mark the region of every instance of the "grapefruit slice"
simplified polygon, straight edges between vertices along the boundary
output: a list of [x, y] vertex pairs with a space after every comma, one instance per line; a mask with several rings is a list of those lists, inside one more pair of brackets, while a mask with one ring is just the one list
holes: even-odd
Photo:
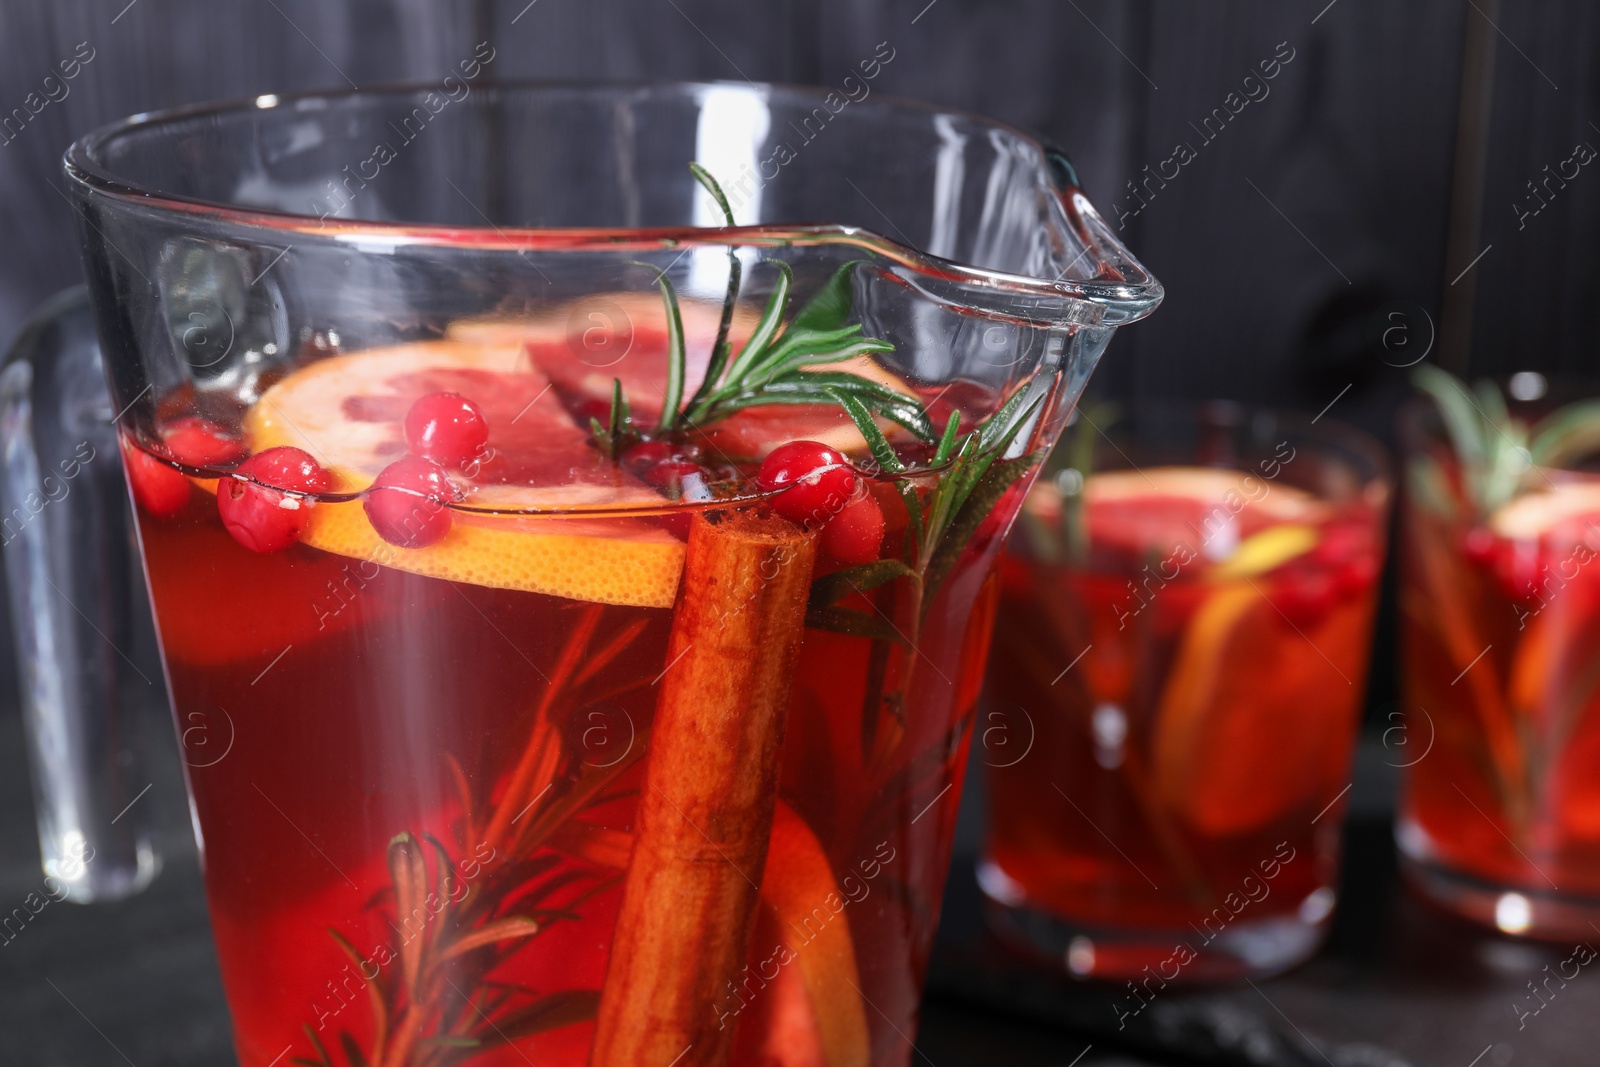
[[1550, 489], [1541, 489], [1520, 494], [1491, 514], [1488, 525], [1494, 533], [1503, 538], [1517, 540], [1549, 540], [1570, 545], [1591, 538], [1593, 529], [1600, 524], [1600, 481], [1569, 482]]
[[[448, 328], [447, 339], [492, 349], [524, 347], [531, 365], [548, 377], [560, 399], [583, 426], [591, 415], [604, 421], [613, 394], [613, 379], [620, 379], [636, 421], [653, 424], [660, 416], [666, 381], [667, 326], [663, 301], [655, 294], [618, 292], [583, 298], [527, 317], [459, 321]], [[850, 454], [863, 452], [867, 444], [846, 414], [834, 405], [773, 405], [741, 412], [706, 429], [702, 437], [710, 448], [729, 457], [761, 459], [780, 444], [800, 439], [817, 440]], [[721, 307], [702, 301], [680, 300], [686, 351], [685, 398], [692, 396], [704, 379], [720, 322]], [[828, 370], [849, 372], [906, 394], [912, 393], [904, 381], [866, 356], [827, 366]], [[749, 306], [739, 306], [730, 331], [730, 345], [736, 354], [760, 318]], [[891, 443], [911, 436], [898, 425], [879, 418], [878, 423]]]
[[[1227, 562], [1256, 535], [1291, 523], [1307, 529], [1328, 516], [1329, 506], [1304, 490], [1231, 469], [1202, 467], [1150, 467], [1094, 473], [1086, 480], [1082, 493], [1088, 535], [1092, 545], [1143, 560], [1152, 553], [1164, 555], [1183, 545], [1212, 562]], [[1048, 523], [1059, 523], [1065, 494], [1054, 482], [1042, 480], [1031, 490], [1026, 506], [1030, 512]], [[1257, 546], [1259, 552], [1271, 547], [1270, 556], [1304, 541], [1303, 532], [1295, 542], [1291, 535], [1277, 534]], [[1255, 558], [1240, 564], [1254, 574], [1263, 569]], [[1274, 562], [1274, 566], [1300, 553], [1290, 550]]]
[[[366, 350], [315, 362], [274, 384], [246, 414], [243, 426], [252, 452], [287, 444], [306, 450], [335, 475], [340, 491], [358, 491], [369, 486], [382, 468], [406, 451], [402, 422], [413, 401], [429, 392], [454, 391], [479, 404], [490, 426], [490, 458], [465, 471], [452, 472], [473, 507], [535, 512], [563, 508], [647, 507], [662, 504], [661, 496], [601, 457], [553, 394], [552, 383], [529, 363], [522, 346], [437, 341]], [[528, 591], [600, 603], [669, 608], [674, 601], [685, 545], [662, 527], [640, 518], [571, 518], [534, 514], [489, 515], [457, 510], [450, 533], [427, 548], [405, 549], [384, 542], [368, 523], [360, 502], [316, 504], [303, 541], [314, 548], [421, 575], [489, 587]]]

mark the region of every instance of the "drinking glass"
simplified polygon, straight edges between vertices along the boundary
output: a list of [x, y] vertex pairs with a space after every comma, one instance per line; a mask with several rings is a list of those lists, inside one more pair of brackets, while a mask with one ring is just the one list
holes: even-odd
[[1000, 603], [982, 718], [990, 794], [989, 830], [979, 873], [993, 926], [1005, 939], [1076, 976], [1127, 981], [1129, 1013], [1165, 984], [1259, 976], [1292, 966], [1316, 950], [1334, 906], [1342, 803], [1364, 687], [1388, 493], [1384, 462], [1375, 443], [1343, 426], [1255, 407], [1145, 402], [1120, 419], [1106, 409], [1084, 409], [1024, 506], [1019, 532], [1002, 561]]
[[1600, 766], [1600, 569], [1590, 565], [1600, 547], [1600, 476], [1594, 469], [1594, 442], [1600, 439], [1600, 408], [1591, 388], [1551, 389], [1541, 376], [1532, 373], [1471, 387], [1439, 374], [1426, 379], [1435, 397], [1412, 404], [1401, 423], [1407, 459], [1401, 580], [1402, 644], [1408, 762], [1397, 832], [1403, 867], [1413, 884], [1447, 909], [1507, 933], [1563, 941], [1590, 937], [1600, 915], [1600, 802], [1596, 784]]
[[937, 911], [996, 596], [993, 564], [1024, 493], [1116, 326], [1151, 312], [1162, 293], [1078, 191], [1065, 157], [1004, 126], [927, 107], [760, 86], [487, 87], [463, 67], [444, 87], [285, 98], [139, 117], [80, 140], [66, 159], [175, 715], [232, 739], [223, 759], [186, 768], [216, 943], [241, 1063], [341, 1065], [747, 1063], [905, 1064]]

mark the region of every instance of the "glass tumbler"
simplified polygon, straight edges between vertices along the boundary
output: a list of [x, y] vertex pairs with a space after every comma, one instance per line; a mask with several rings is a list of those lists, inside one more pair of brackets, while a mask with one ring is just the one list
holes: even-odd
[[1472, 387], [1435, 373], [1421, 378], [1433, 395], [1407, 408], [1400, 428], [1407, 452], [1401, 581], [1402, 653], [1408, 757], [1397, 836], [1405, 872], [1426, 897], [1457, 913], [1510, 934], [1558, 940], [1588, 939], [1600, 921], [1600, 565], [1600, 475], [1595, 465], [1600, 416], [1592, 385], [1557, 399], [1541, 376], [1529, 373]]
[[1335, 423], [1229, 404], [1191, 405], [1145, 402], [1120, 419], [1104, 409], [1084, 409], [1025, 505], [1019, 532], [1002, 562], [1000, 604], [982, 717], [991, 804], [986, 849], [979, 872], [992, 924], [1007, 941], [1078, 977], [1126, 981], [1131, 991], [1119, 1011], [1135, 1013], [1165, 984], [1259, 976], [1296, 964], [1316, 950], [1334, 905], [1341, 809], [1364, 687], [1388, 493], [1384, 462], [1374, 441]]
[[498, 87], [477, 82], [483, 56], [440, 87], [280, 99], [138, 117], [84, 138], [66, 158], [174, 712], [226, 726], [233, 745], [219, 761], [186, 767], [218, 955], [243, 1065], [907, 1063], [997, 594], [993, 564], [1025, 492], [1115, 328], [1151, 312], [1162, 293], [1079, 192], [1065, 158], [1007, 127], [931, 108], [758, 86]]

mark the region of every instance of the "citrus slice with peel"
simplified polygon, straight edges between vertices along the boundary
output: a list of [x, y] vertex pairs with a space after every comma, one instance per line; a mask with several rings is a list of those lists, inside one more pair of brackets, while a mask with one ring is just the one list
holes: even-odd
[[466, 510], [456, 509], [449, 534], [426, 548], [406, 549], [385, 542], [370, 525], [360, 502], [319, 502], [313, 508], [302, 542], [317, 549], [421, 575], [482, 586], [534, 592], [599, 603], [670, 608], [675, 598], [685, 544], [657, 523], [641, 518], [562, 517], [548, 512], [564, 509], [650, 508], [663, 504], [661, 495], [602, 458], [554, 394], [551, 381], [530, 363], [522, 346], [436, 341], [365, 350], [315, 361], [274, 384], [244, 416], [244, 431], [252, 453], [285, 444], [306, 450], [335, 476], [339, 492], [365, 490], [384, 467], [406, 453], [403, 419], [416, 399], [433, 392], [457, 392], [480, 406], [489, 425], [489, 453], [450, 475], [464, 491]]
[[[583, 426], [591, 416], [606, 420], [615, 380], [620, 381], [636, 421], [650, 425], [659, 418], [665, 393], [668, 349], [666, 313], [661, 298], [649, 293], [618, 293], [589, 296], [527, 317], [469, 320], [453, 323], [446, 334], [449, 340], [496, 349], [522, 346], [531, 365], [548, 377], [560, 399]], [[847, 453], [863, 453], [867, 444], [849, 417], [835, 405], [769, 405], [740, 412], [707, 428], [699, 436], [710, 449], [730, 457], [762, 459], [776, 446], [795, 440], [816, 440]], [[721, 307], [701, 301], [679, 300], [685, 343], [685, 398], [691, 397], [703, 382], [720, 323]], [[902, 379], [863, 355], [822, 369], [851, 373], [908, 395], [912, 392]], [[752, 308], [740, 305], [729, 332], [730, 348], [736, 355], [760, 318]], [[881, 418], [877, 423], [891, 442], [909, 437], [907, 430]]]
[[1593, 539], [1596, 528], [1600, 526], [1600, 481], [1562, 483], [1553, 488], [1535, 490], [1519, 494], [1513, 500], [1497, 509], [1489, 518], [1488, 527], [1499, 537], [1522, 540], [1552, 539], [1572, 543]]
[[1354, 664], [1365, 645], [1366, 610], [1349, 602], [1326, 613], [1318, 623], [1299, 630], [1286, 621], [1264, 592], [1246, 580], [1216, 583], [1188, 621], [1164, 684], [1153, 727], [1151, 780], [1167, 806], [1207, 836], [1229, 836], [1251, 832], [1319, 798], [1342, 777], [1360, 694], [1359, 679], [1342, 677], [1325, 655]]
[[[1087, 478], [1080, 493], [1090, 545], [1140, 559], [1153, 555], [1163, 556], [1182, 546], [1208, 562], [1226, 564], [1257, 535], [1292, 523], [1304, 531], [1329, 515], [1329, 506], [1303, 489], [1230, 468], [1168, 466], [1097, 472]], [[1066, 496], [1056, 483], [1043, 479], [1031, 490], [1026, 505], [1030, 513], [1047, 522], [1059, 522]], [[1254, 556], [1238, 565], [1254, 573], [1261, 571], [1260, 561], [1296, 543], [1290, 535], [1279, 533], [1256, 543]], [[1286, 561], [1300, 552], [1283, 553], [1272, 565]]]
[[780, 802], [776, 809], [761, 893], [762, 901], [789, 939], [828, 1067], [866, 1067], [870, 1054], [870, 1038], [859, 988], [861, 983], [846, 909], [851, 901], [841, 893], [824, 848], [804, 820], [787, 805]]

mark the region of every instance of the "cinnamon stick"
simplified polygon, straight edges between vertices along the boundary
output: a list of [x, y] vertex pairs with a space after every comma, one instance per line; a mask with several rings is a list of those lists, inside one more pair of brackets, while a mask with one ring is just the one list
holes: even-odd
[[591, 1067], [682, 1064], [717, 1065], [727, 1062], [735, 1027], [715, 1009], [744, 966], [774, 814], [779, 754], [794, 661], [800, 648], [816, 538], [777, 516], [711, 511], [693, 519], [637, 817], [637, 831], [602, 994]]

